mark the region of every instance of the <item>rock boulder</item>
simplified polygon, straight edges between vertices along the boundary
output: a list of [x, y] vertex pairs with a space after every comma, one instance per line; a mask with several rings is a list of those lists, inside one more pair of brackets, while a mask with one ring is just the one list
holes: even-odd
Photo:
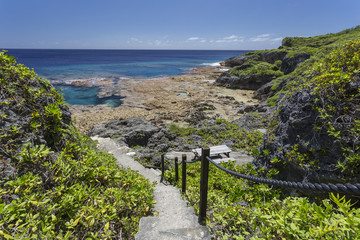
[[90, 131], [90, 136], [99, 136], [104, 138], [108, 137], [115, 138], [118, 142], [127, 144], [129, 147], [140, 146], [146, 146], [149, 140], [153, 134], [160, 131], [160, 128], [159, 128], [150, 122], [144, 119], [140, 118], [130, 118], [128, 119], [122, 119], [114, 120], [107, 122], [103, 124], [97, 125]]
[[299, 63], [303, 62], [309, 58], [310, 58], [311, 55], [307, 53], [297, 53], [292, 57], [287, 57], [283, 59], [280, 70], [286, 74], [288, 74], [294, 71]]
[[276, 78], [276, 76], [272, 75], [259, 75], [251, 74], [240, 76], [231, 75], [229, 72], [225, 72], [216, 80], [215, 84], [219, 86], [223, 86], [228, 88], [239, 89], [252, 90], [256, 90], [260, 88], [260, 87]]
[[[313, 106], [316, 106], [315, 97], [310, 90], [295, 91], [290, 97], [285, 99], [278, 107], [279, 112], [276, 119], [276, 123], [268, 135], [264, 138], [264, 142], [260, 148], [260, 152], [266, 151], [268, 154], [261, 154], [253, 161], [257, 167], [263, 167], [268, 170], [274, 168], [279, 171], [277, 178], [283, 180], [294, 181], [325, 182], [342, 182], [345, 177], [337, 167], [338, 163], [344, 161], [343, 151], [346, 147], [350, 147], [359, 142], [356, 135], [348, 134], [341, 139], [329, 133], [326, 123]], [[342, 132], [350, 133], [351, 124], [346, 122], [341, 122], [339, 116], [333, 116], [336, 129], [341, 129]], [[354, 181], [360, 180], [355, 177]], [[347, 105], [351, 109], [352, 105]], [[337, 104], [344, 104], [340, 102]]]

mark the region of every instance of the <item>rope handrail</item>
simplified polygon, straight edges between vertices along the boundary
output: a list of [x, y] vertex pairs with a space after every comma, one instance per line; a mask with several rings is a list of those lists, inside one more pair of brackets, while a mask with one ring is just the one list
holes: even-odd
[[335, 184], [327, 183], [329, 184], [321, 183], [311, 183], [293, 182], [278, 180], [268, 179], [242, 174], [226, 168], [218, 164], [207, 155], [206, 159], [218, 168], [226, 172], [227, 173], [237, 177], [242, 178], [256, 182], [276, 186], [290, 188], [309, 190], [323, 192], [330, 192], [355, 195], [360, 195], [360, 184], [352, 184], [348, 183], [344, 184]]

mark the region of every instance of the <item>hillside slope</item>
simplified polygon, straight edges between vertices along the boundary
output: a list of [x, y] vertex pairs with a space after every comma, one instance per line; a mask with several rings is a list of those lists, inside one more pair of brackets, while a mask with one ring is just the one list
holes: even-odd
[[97, 150], [96, 144], [87, 137], [80, 134], [71, 124], [71, 116], [62, 96], [53, 88], [49, 82], [38, 77], [35, 73], [24, 66], [16, 63], [15, 58], [8, 55], [4, 52], [0, 52], [0, 235], [0, 239], [82, 239], [86, 237], [93, 238], [132, 239], [137, 231], [140, 218], [148, 214], [153, 206], [152, 185], [137, 173], [119, 168], [111, 155]]
[[316, 62], [323, 58], [336, 48], [343, 47], [347, 41], [360, 39], [360, 26], [345, 30], [338, 33], [333, 33], [311, 37], [287, 37], [283, 39], [282, 44], [278, 49], [264, 50], [249, 52], [242, 55], [231, 58], [225, 61], [225, 66], [233, 68], [230, 71], [226, 72], [216, 80], [216, 84], [231, 88], [237, 88], [257, 90], [255, 97], [261, 100], [267, 100], [268, 105], [274, 106], [277, 100], [283, 96], [283, 92], [289, 89], [288, 83], [300, 76], [312, 66]]
[[278, 178], [285, 180], [298, 181], [337, 182], [360, 182], [359, 174], [360, 170], [359, 146], [359, 124], [360, 118], [359, 109], [359, 82], [360, 26], [337, 33], [311, 37], [290, 37], [283, 39], [282, 46], [277, 49], [251, 52], [226, 60], [225, 65], [233, 68], [218, 78], [217, 84], [232, 88], [246, 88], [256, 90], [256, 98], [263, 100], [263, 105], [275, 107], [276, 110], [255, 162], [259, 168], [263, 167], [267, 170], [274, 169], [279, 171]]

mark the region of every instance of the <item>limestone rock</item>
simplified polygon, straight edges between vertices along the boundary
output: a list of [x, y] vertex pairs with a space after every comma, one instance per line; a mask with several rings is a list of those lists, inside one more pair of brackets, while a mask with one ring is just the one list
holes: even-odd
[[241, 65], [246, 62], [254, 58], [254, 56], [238, 55], [240, 56], [236, 56], [228, 59], [224, 61], [224, 65], [227, 67], [232, 67], [230, 68]]
[[[255, 91], [254, 96], [254, 98], [259, 100], [263, 100], [263, 101], [271, 97], [277, 92], [281, 90], [287, 83], [293, 79], [294, 78], [289, 77], [287, 78], [283, 78], [281, 82], [279, 83], [275, 82], [279, 79], [276, 80], [265, 84]], [[276, 87], [275, 88], [275, 89], [272, 88]]]
[[[275, 129], [270, 133], [271, 137], [266, 137], [260, 149], [262, 151], [266, 150], [271, 153], [266, 156], [258, 157], [254, 160], [255, 165], [267, 169], [276, 168], [279, 172], [277, 179], [292, 181], [327, 182], [342, 182], [343, 177], [340, 170], [336, 168], [338, 162], [344, 161], [342, 154], [344, 148], [352, 146], [359, 143], [356, 137], [352, 136], [347, 128], [352, 128], [350, 123], [340, 121], [338, 117], [334, 116], [336, 128], [349, 133], [341, 139], [335, 137], [328, 133], [326, 126], [326, 122], [319, 116], [319, 112], [314, 109], [315, 104], [315, 96], [308, 90], [294, 92], [290, 97], [285, 99], [278, 108], [279, 112]], [[302, 154], [306, 154], [306, 160], [300, 164], [301, 159], [296, 158]], [[271, 163], [274, 158], [278, 159], [280, 163]], [[323, 126], [318, 129], [314, 126]], [[351, 109], [351, 104], [347, 106]]]
[[239, 89], [252, 90], [256, 90], [260, 88], [260, 87], [276, 78], [275, 76], [271, 75], [260, 75], [250, 74], [242, 76], [236, 76], [232, 75], [228, 72], [224, 72], [216, 81], [216, 85], [223, 86], [228, 88]]
[[151, 122], [141, 118], [131, 118], [127, 119], [120, 119], [109, 121], [103, 124], [96, 125], [90, 132], [90, 136], [99, 136], [104, 138], [108, 137], [117, 138], [117, 141], [126, 143], [127, 145], [131, 147], [139, 145], [140, 146], [146, 146], [151, 136], [161, 130], [156, 126], [151, 123]]
[[282, 61], [287, 54], [288, 52], [284, 50], [282, 51], [274, 51], [264, 52], [260, 54], [260, 60], [266, 62], [273, 64], [277, 61], [280, 60]]
[[283, 59], [280, 70], [286, 74], [288, 74], [294, 71], [298, 64], [308, 59], [311, 55], [307, 53], [297, 53], [293, 56], [295, 57], [291, 57]]
[[265, 112], [259, 113], [250, 113], [243, 116], [238, 119], [233, 121], [232, 124], [236, 124], [237, 125], [241, 128], [243, 128], [247, 130], [255, 130], [259, 129], [266, 128], [269, 121], [270, 120], [273, 113], [273, 109], [272, 108], [268, 108]]

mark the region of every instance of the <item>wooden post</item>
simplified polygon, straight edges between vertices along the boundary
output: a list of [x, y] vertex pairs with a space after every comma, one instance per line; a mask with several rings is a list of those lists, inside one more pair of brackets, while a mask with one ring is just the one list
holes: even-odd
[[165, 169], [164, 159], [164, 155], [161, 155], [161, 178], [160, 182], [163, 182]]
[[175, 157], [175, 183], [179, 182], [178, 181], [179, 176], [178, 173], [178, 157]]
[[186, 191], [186, 154], [183, 154], [182, 157], [182, 192], [185, 193]]
[[206, 223], [207, 200], [208, 184], [209, 163], [209, 161], [205, 158], [210, 156], [210, 149], [208, 148], [202, 148], [201, 161], [201, 169], [200, 188], [200, 192], [199, 213], [199, 223], [203, 225], [207, 224]]

